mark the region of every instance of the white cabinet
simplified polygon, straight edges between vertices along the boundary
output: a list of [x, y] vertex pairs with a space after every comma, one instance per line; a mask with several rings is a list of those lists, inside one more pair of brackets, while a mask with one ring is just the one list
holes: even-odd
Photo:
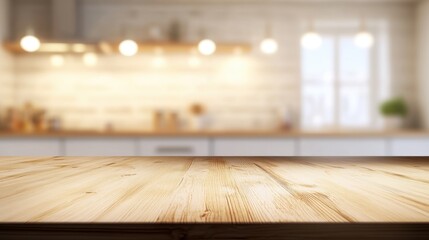
[[64, 140], [64, 151], [66, 156], [135, 156], [137, 153], [136, 141], [131, 138], [69, 138]]
[[296, 147], [296, 143], [294, 139], [284, 138], [261, 138], [216, 138], [213, 143], [214, 153], [215, 156], [294, 156], [296, 153], [295, 149]]
[[303, 138], [299, 140], [299, 155], [302, 156], [387, 156], [388, 152], [387, 141], [382, 138], [347, 138], [321, 137], [316, 138]]
[[390, 147], [391, 155], [394, 156], [429, 156], [429, 138], [421, 137], [404, 137], [402, 138], [394, 138], [390, 140]]
[[133, 156], [429, 156], [429, 137], [424, 136], [402, 137], [350, 137], [308, 136], [294, 138], [290, 137], [174, 137], [131, 137], [20, 137], [0, 138], [0, 156]]
[[178, 138], [158, 137], [160, 138], [152, 137], [154, 138], [140, 139], [138, 141], [138, 155], [141, 156], [210, 156], [210, 140], [207, 138], [194, 138], [186, 137]]
[[9, 139], [3, 138], [5, 139], [0, 139], [0, 156], [57, 156], [61, 155], [61, 143], [58, 139], [42, 138], [7, 138]]

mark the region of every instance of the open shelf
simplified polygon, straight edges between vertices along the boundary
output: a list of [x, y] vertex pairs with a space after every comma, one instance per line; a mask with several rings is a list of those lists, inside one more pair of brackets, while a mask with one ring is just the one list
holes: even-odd
[[[5, 42], [4, 45], [5, 49], [15, 54], [32, 54], [36, 53], [47, 54], [79, 54], [89, 52], [109, 54], [119, 54], [118, 48], [119, 42], [82, 43], [76, 42], [42, 42], [40, 49], [38, 51], [31, 53], [25, 52], [20, 46], [19, 42]], [[161, 51], [165, 53], [190, 53], [196, 50], [198, 43], [172, 42], [139, 42], [139, 53], [154, 53], [158, 51]], [[217, 43], [216, 53], [224, 54], [243, 53], [247, 53], [251, 51], [251, 45], [242, 43]]]

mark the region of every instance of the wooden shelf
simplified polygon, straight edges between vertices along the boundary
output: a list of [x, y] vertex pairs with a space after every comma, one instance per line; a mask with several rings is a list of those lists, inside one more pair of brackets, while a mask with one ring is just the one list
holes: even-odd
[[90, 130], [67, 130], [55, 132], [32, 132], [28, 133], [24, 132], [0, 132], [0, 139], [14, 137], [24, 138], [45, 137], [130, 137], [222, 137], [235, 137], [240, 138], [244, 137], [253, 138], [265, 138], [263, 137], [273, 138], [277, 137], [282, 138], [323, 138], [369, 138], [373, 137], [380, 138], [410, 137], [417, 138], [425, 138], [429, 137], [429, 132], [421, 130], [380, 131], [371, 130], [353, 131], [310, 131], [288, 130], [279, 130], [274, 129], [270, 130], [217, 130], [195, 131], [141, 131], [137, 130], [133, 131], [115, 131], [111, 132]]
[[[99, 48], [98, 48], [97, 44], [80, 43], [52, 42], [45, 42], [41, 44], [41, 45], [39, 50], [33, 53], [76, 53], [95, 52], [99, 52]], [[18, 54], [33, 54], [27, 52], [23, 50], [18, 42], [6, 42], [3, 44], [5, 49], [13, 53]]]
[[[3, 44], [5, 49], [15, 54], [55, 54], [53, 53], [62, 54], [79, 54], [88, 52], [92, 52], [108, 54], [119, 54], [118, 50], [119, 42], [82, 43], [74, 42], [46, 42], [42, 43], [40, 49], [33, 53], [25, 52], [20, 46], [19, 42], [6, 42]], [[158, 51], [161, 51], [165, 53], [190, 53], [196, 50], [198, 43], [154, 42], [139, 42], [139, 53], [154, 53]], [[217, 48], [215, 54], [223, 54], [246, 53], [251, 51], [251, 44], [235, 43], [217, 43]]]

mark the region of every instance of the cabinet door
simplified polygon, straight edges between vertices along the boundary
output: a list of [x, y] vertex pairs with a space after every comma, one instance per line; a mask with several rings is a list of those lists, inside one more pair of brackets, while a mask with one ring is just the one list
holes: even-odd
[[133, 138], [113, 138], [112, 139], [106, 138], [70, 138], [65, 140], [65, 155], [68, 156], [133, 156], [137, 155], [136, 142]]
[[60, 139], [42, 138], [27, 138], [23, 139], [17, 138], [10, 138], [8, 139], [0, 139], [0, 155], [3, 156], [58, 156], [62, 155], [61, 150], [61, 143]]
[[141, 156], [210, 156], [210, 143], [209, 139], [205, 138], [178, 138], [158, 137], [160, 138], [140, 139], [138, 142], [138, 154]]
[[407, 137], [403, 138], [393, 138], [391, 141], [391, 145], [390, 147], [392, 156], [429, 156], [429, 138], [427, 138], [421, 137], [423, 138], [415, 137]]
[[380, 138], [330, 138], [302, 138], [299, 142], [299, 150], [300, 156], [388, 156], [387, 147], [387, 140]]
[[296, 143], [294, 139], [278, 138], [256, 138], [252, 139], [244, 138], [219, 138], [214, 140], [214, 155], [217, 156], [295, 156], [295, 151]]

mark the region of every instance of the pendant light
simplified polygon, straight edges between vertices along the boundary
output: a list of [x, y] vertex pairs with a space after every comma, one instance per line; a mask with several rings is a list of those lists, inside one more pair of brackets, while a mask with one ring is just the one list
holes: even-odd
[[306, 49], [313, 50], [317, 49], [323, 44], [323, 40], [321, 36], [314, 30], [314, 25], [313, 21], [310, 21], [310, 24], [307, 32], [302, 36], [301, 41], [301, 46]]
[[214, 41], [210, 39], [204, 39], [199, 42], [198, 47], [199, 52], [203, 55], [207, 55], [205, 56], [212, 55], [216, 50], [216, 45]]
[[271, 25], [267, 23], [265, 31], [265, 38], [261, 41], [260, 45], [260, 49], [262, 53], [267, 54], [273, 54], [277, 52], [278, 50], [278, 44], [276, 40], [272, 38], [272, 32]]
[[212, 55], [216, 50], [216, 43], [212, 40], [208, 38], [205, 37], [205, 33], [204, 31], [201, 35], [203, 36], [201, 41], [198, 44], [198, 49], [201, 54], [207, 56]]
[[360, 24], [360, 28], [359, 32], [355, 35], [354, 40], [355, 45], [361, 48], [370, 48], [373, 46], [374, 42], [374, 38], [372, 34], [368, 31], [367, 30], [366, 23], [364, 19], [362, 17]]
[[20, 43], [21, 48], [25, 51], [28, 52], [35, 52], [40, 49], [41, 44], [40, 40], [35, 36], [32, 30], [29, 30], [25, 36], [21, 38]]
[[138, 45], [135, 41], [130, 39], [125, 39], [127, 40], [123, 40], [119, 45], [119, 50], [122, 55], [130, 57], [136, 55], [138, 51]]
[[125, 39], [121, 41], [118, 48], [120, 53], [124, 56], [130, 57], [135, 55], [138, 53], [139, 49], [139, 47], [137, 43], [130, 37], [136, 31], [133, 31], [126, 26], [123, 26], [122, 29], [122, 35], [125, 36]]

